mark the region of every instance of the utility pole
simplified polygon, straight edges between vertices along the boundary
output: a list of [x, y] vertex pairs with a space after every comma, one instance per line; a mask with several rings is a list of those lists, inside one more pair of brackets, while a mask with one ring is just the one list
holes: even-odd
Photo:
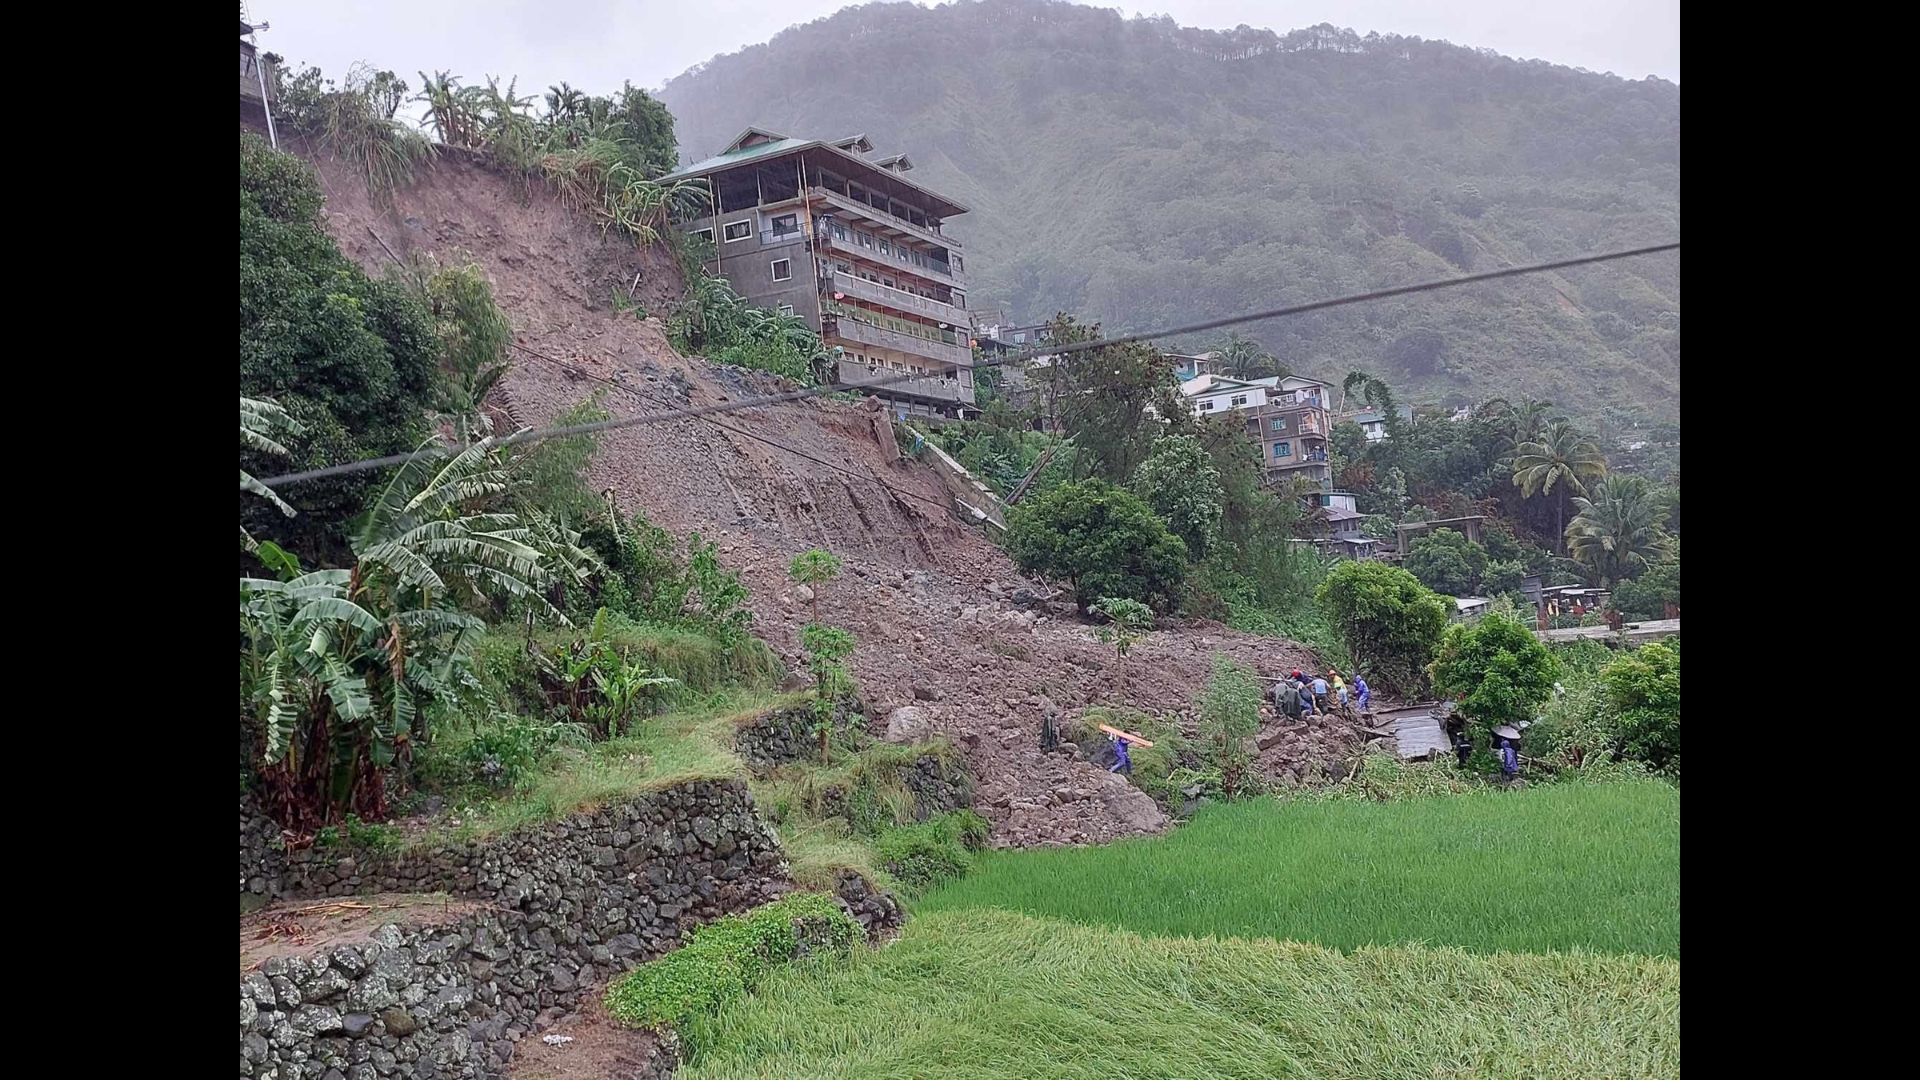
[[263, 111], [265, 113], [271, 146], [277, 151], [277, 135], [272, 115], [268, 89], [264, 76], [265, 65], [259, 50], [257, 40], [257, 31], [270, 29], [270, 23], [261, 23], [257, 25], [249, 23], [249, 43], [255, 47], [255, 65], [257, 80], [260, 87]]

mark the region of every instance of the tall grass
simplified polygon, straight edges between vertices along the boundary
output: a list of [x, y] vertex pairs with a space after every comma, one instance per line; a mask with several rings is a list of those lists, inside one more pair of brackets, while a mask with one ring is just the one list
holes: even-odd
[[643, 720], [633, 735], [556, 751], [520, 789], [468, 812], [451, 831], [460, 838], [483, 837], [592, 810], [627, 797], [694, 781], [745, 777], [744, 765], [732, 750], [738, 726], [763, 712], [792, 704], [792, 698], [753, 689], [718, 692], [702, 705]]
[[918, 1080], [984, 1080], [988, 1078], [1228, 1080], [1304, 1077], [1387, 1080], [1415, 1077], [1677, 1077], [1679, 1072], [1679, 964], [1667, 959], [1563, 954], [1482, 956], [1451, 948], [1392, 947], [1342, 953], [1314, 946], [1265, 941], [1153, 938], [994, 911], [949, 911], [917, 918], [890, 948], [793, 966], [773, 973], [754, 995], [684, 1027], [691, 1058], [679, 1074], [685, 1080], [779, 1077], [912, 1077]]
[[1396, 802], [1255, 802], [1204, 808], [1192, 823], [1166, 838], [1123, 842], [1106, 847], [992, 853], [973, 875], [927, 896], [917, 907], [925, 912], [994, 907], [1153, 934], [1261, 937], [1307, 941], [1342, 949], [1407, 942], [1447, 944], [1482, 952], [1586, 949], [1679, 957], [1679, 797], [1670, 785], [1645, 781], [1613, 784], [1565, 784], [1519, 791], [1493, 791]]

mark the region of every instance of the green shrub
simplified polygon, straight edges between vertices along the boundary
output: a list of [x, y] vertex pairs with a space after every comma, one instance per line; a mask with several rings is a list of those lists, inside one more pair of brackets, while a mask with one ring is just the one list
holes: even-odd
[[1677, 642], [1653, 642], [1612, 662], [1601, 675], [1607, 702], [1616, 719], [1622, 756], [1645, 764], [1677, 779], [1679, 775], [1680, 737], [1680, 655]]
[[974, 867], [974, 853], [986, 845], [990, 829], [988, 822], [972, 810], [957, 810], [934, 817], [925, 822], [891, 829], [882, 834], [877, 846], [886, 868], [909, 891], [920, 892], [963, 876]]
[[739, 915], [729, 915], [694, 931], [685, 946], [631, 972], [608, 989], [606, 1004], [614, 1019], [629, 1026], [657, 1029], [677, 1028], [696, 1018], [713, 1014], [724, 1005], [750, 992], [776, 966], [806, 955], [848, 951], [863, 938], [861, 928], [832, 898], [816, 893], [798, 893]]
[[1427, 683], [1426, 669], [1448, 623], [1447, 603], [1404, 570], [1374, 561], [1342, 561], [1329, 574], [1316, 593], [1321, 610], [1338, 627], [1356, 662], [1374, 684], [1389, 694], [1410, 696], [1423, 692]]
[[1244, 792], [1255, 756], [1250, 741], [1258, 731], [1262, 696], [1261, 689], [1248, 670], [1223, 655], [1216, 654], [1213, 659], [1213, 672], [1199, 702], [1199, 726], [1205, 759], [1219, 773], [1221, 787], [1226, 797], [1235, 798]]
[[1023, 501], [1010, 513], [1006, 541], [1010, 553], [1023, 570], [1068, 583], [1082, 608], [1105, 596], [1127, 598], [1164, 609], [1177, 598], [1187, 563], [1187, 545], [1161, 522], [1149, 506], [1132, 493], [1097, 479], [1064, 485]]
[[1448, 626], [1431, 670], [1434, 686], [1442, 694], [1461, 697], [1461, 712], [1489, 728], [1531, 721], [1550, 694], [1559, 672], [1558, 662], [1529, 626], [1499, 613], [1490, 613], [1475, 623]]

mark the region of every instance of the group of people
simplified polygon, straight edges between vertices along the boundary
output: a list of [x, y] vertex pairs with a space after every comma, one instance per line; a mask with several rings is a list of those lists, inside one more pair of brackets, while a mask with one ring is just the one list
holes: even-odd
[[1273, 693], [1276, 706], [1288, 719], [1299, 719], [1306, 716], [1325, 715], [1336, 709], [1351, 718], [1353, 704], [1363, 711], [1370, 707], [1371, 691], [1364, 678], [1356, 672], [1351, 689], [1337, 670], [1329, 670], [1325, 676], [1307, 676], [1300, 669], [1295, 669], [1277, 685]]

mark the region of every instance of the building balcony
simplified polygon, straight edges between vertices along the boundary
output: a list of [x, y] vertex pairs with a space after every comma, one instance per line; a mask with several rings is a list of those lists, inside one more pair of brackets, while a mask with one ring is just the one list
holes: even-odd
[[[262, 74], [258, 67], [261, 63], [256, 54], [249, 53], [244, 44], [240, 58], [240, 97], [258, 103], [263, 101], [261, 86]], [[269, 65], [264, 73], [267, 85], [271, 87], [274, 81], [274, 73]]]
[[828, 277], [826, 284], [830, 291], [906, 313], [918, 315], [960, 330], [971, 330], [971, 314], [965, 309], [874, 282], [864, 280], [843, 272], [834, 271]]
[[927, 243], [956, 250], [962, 247], [960, 243], [938, 231], [895, 216], [879, 208], [822, 187], [809, 187], [809, 195], [884, 229], [921, 240]]
[[830, 229], [818, 229], [820, 248], [842, 251], [849, 255], [896, 268], [899, 272], [919, 276], [958, 287], [965, 287], [965, 276], [953, 270], [949, 264], [923, 257], [917, 262], [904, 253], [908, 250], [896, 245], [892, 254], [884, 254], [873, 248], [857, 244], [851, 237], [840, 239], [833, 236]]
[[941, 364], [958, 367], [970, 367], [973, 362], [972, 350], [966, 346], [930, 339], [866, 323], [845, 315], [829, 316], [833, 321], [828, 336], [846, 342], [888, 349], [934, 360]]
[[870, 366], [843, 360], [838, 364], [837, 382], [855, 389], [871, 386], [870, 392], [877, 396], [907, 398], [936, 403], [953, 403], [972, 405], [975, 401], [974, 388], [961, 385], [958, 380], [935, 377], [903, 377], [901, 372], [883, 367], [876, 369]]

